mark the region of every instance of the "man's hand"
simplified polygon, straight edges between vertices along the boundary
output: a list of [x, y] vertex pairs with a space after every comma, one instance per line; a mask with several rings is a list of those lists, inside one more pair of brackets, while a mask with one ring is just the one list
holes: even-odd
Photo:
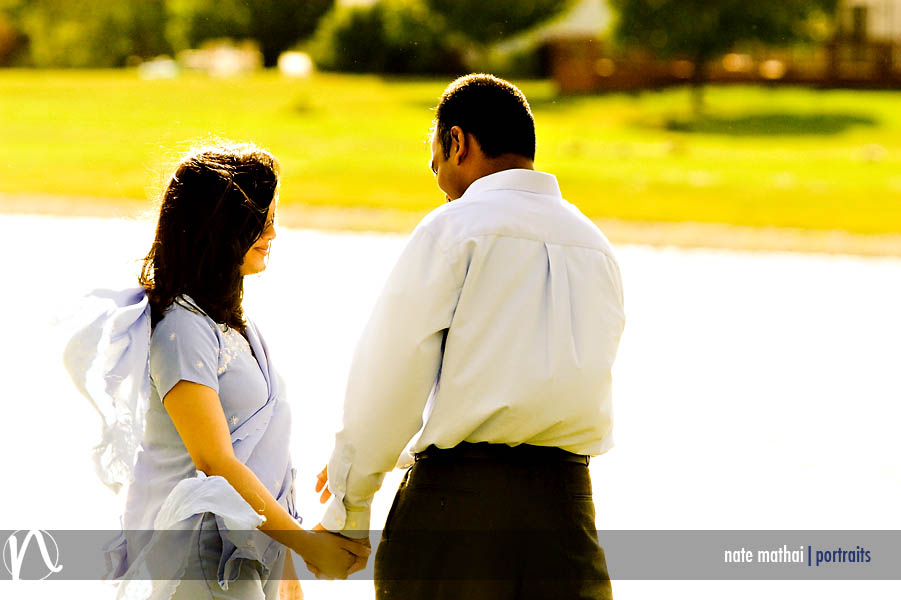
[[[348, 571], [348, 575], [349, 575], [362, 570], [366, 567], [369, 555], [368, 554], [364, 556], [360, 555], [356, 555], [354, 561], [351, 565]], [[357, 540], [357, 541], [371, 551], [371, 543], [369, 537]]]
[[[361, 539], [352, 540], [359, 545], [361, 549], [360, 552], [354, 552], [354, 560], [350, 566], [345, 577], [351, 574], [365, 569], [371, 549], [371, 543], [368, 537]], [[327, 502], [332, 495], [327, 486], [328, 481], [327, 464], [317, 476], [317, 482], [315, 488], [315, 492], [321, 492], [320, 501], [323, 504]], [[306, 561], [307, 568], [318, 578], [322, 578], [321, 572], [313, 565]], [[313, 529], [313, 531], [327, 531], [320, 522]], [[365, 553], [361, 550], [365, 547]]]
[[321, 504], [325, 504], [332, 495], [327, 486], [328, 480], [327, 465], [317, 476], [317, 482], [315, 488], [316, 493], [321, 491], [320, 502]]

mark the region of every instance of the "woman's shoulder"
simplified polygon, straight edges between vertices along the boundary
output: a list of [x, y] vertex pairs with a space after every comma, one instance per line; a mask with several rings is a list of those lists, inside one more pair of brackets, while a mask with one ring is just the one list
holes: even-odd
[[151, 382], [155, 385], [160, 398], [164, 398], [179, 381], [184, 380], [205, 385], [218, 392], [218, 370], [223, 348], [222, 335], [214, 321], [192, 303], [178, 298], [164, 313], [162, 318], [154, 327], [150, 342], [149, 365]]
[[180, 296], [167, 308], [159, 322], [154, 326], [151, 342], [160, 339], [174, 340], [180, 336], [190, 339], [196, 337], [221, 340], [221, 329], [211, 318], [188, 297]]

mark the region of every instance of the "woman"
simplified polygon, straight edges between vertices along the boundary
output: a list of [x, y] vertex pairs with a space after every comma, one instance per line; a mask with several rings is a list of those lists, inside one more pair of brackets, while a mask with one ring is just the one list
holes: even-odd
[[[300, 527], [294, 505], [294, 473], [289, 454], [290, 415], [262, 335], [242, 311], [243, 277], [264, 271], [273, 238], [278, 188], [278, 165], [273, 156], [251, 144], [223, 144], [193, 152], [180, 163], [163, 196], [155, 240], [144, 262], [138, 290], [117, 293], [95, 292], [94, 296], [107, 304], [105, 312], [71, 340], [65, 362], [77, 384], [105, 416], [104, 440], [95, 456], [100, 476], [113, 488], [130, 483], [122, 533], [106, 547], [111, 577], [123, 580], [119, 596], [163, 598], [277, 598], [280, 585], [282, 598], [301, 597], [287, 546], [297, 552], [317, 574], [344, 578], [357, 556], [366, 556], [369, 548], [323, 531], [306, 531]], [[147, 580], [153, 580], [152, 589], [141, 591]]]

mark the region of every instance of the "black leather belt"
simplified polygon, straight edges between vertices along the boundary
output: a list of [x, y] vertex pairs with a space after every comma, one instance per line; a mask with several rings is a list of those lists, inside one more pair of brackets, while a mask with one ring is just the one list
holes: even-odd
[[585, 455], [579, 455], [554, 447], [548, 447], [523, 444], [512, 446], [504, 444], [494, 444], [485, 442], [477, 443], [462, 442], [455, 447], [442, 449], [432, 445], [420, 452], [415, 454], [415, 460], [419, 461], [427, 459], [434, 460], [485, 459], [518, 463], [551, 462], [569, 462], [585, 465], [589, 464], [590, 457]]

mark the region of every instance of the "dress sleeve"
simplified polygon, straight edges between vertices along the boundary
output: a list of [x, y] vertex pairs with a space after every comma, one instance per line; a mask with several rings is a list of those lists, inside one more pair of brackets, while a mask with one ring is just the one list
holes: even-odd
[[156, 326], [152, 335], [150, 347], [150, 378], [155, 385], [162, 400], [179, 381], [187, 381], [207, 386], [218, 392], [218, 369], [220, 346], [219, 338], [212, 324], [205, 316], [194, 313], [175, 305]]

